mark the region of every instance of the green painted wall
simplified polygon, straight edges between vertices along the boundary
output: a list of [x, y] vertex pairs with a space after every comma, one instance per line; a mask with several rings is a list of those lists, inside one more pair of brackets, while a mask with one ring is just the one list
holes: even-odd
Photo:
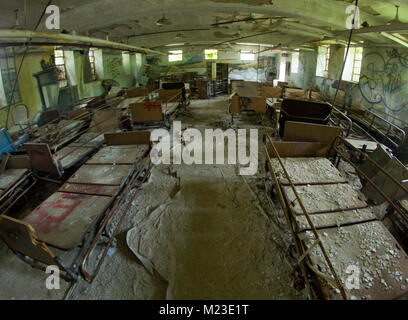
[[[125, 72], [122, 60], [122, 53], [118, 51], [112, 51], [99, 49], [95, 51], [95, 57], [97, 80], [86, 82], [85, 65], [86, 54], [80, 50], [65, 50], [65, 60], [69, 86], [77, 86], [79, 99], [101, 95], [104, 91], [101, 85], [102, 79], [113, 79], [119, 82], [122, 87], [131, 87], [135, 85], [137, 78], [141, 76], [144, 69], [145, 59], [143, 54], [136, 57], [134, 53], [129, 55], [129, 64]], [[42, 104], [36, 79], [32, 75], [43, 70], [40, 65], [41, 60], [49, 61], [53, 52], [53, 47], [42, 47], [40, 52], [27, 54], [23, 63], [18, 81], [22, 100], [21, 103], [27, 105], [29, 112], [29, 118], [32, 119], [35, 114], [42, 109]], [[3, 127], [10, 127], [14, 126], [10, 113], [8, 124], [6, 126], [6, 121], [8, 109], [5, 105], [4, 101], [0, 101], [0, 121]], [[57, 99], [58, 95], [58, 86], [51, 86], [45, 94], [47, 99]], [[18, 55], [15, 60], [17, 68], [21, 62], [22, 56]]]
[[[42, 59], [48, 60], [52, 51], [46, 51], [46, 48], [43, 53], [36, 53], [28, 54], [25, 58], [21, 70], [18, 82], [20, 90], [20, 94], [22, 99], [21, 103], [25, 104], [28, 108], [29, 112], [29, 117], [30, 119], [42, 108], [40, 96], [36, 80], [32, 75], [33, 74], [41, 71], [42, 69], [40, 63]], [[7, 110], [9, 109], [3, 107], [0, 111], [0, 121], [4, 127], [6, 126]], [[20, 55], [16, 57], [16, 67], [18, 68], [21, 62], [22, 56]], [[8, 123], [8, 127], [13, 126], [12, 119], [10, 114]]]

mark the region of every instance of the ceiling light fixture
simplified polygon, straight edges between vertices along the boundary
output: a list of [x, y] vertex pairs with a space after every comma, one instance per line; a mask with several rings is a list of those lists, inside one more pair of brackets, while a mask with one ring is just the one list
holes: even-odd
[[396, 17], [392, 20], [387, 23], [387, 25], [399, 24], [402, 22], [399, 19], [399, 6], [397, 5], [395, 5], [396, 9]]
[[160, 19], [156, 21], [156, 25], [158, 26], [171, 25], [172, 23], [172, 21], [165, 16], [165, 15], [164, 13], [161, 19], [160, 17]]
[[381, 32], [380, 34], [385, 37], [398, 43], [406, 47], [408, 47], [408, 43], [404, 41], [399, 38], [392, 35], [386, 32]]

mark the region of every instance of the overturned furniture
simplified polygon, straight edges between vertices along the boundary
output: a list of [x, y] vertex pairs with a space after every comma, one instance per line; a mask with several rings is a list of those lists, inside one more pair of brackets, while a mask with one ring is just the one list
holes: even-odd
[[[346, 113], [327, 102], [319, 102], [295, 99], [284, 99], [280, 105], [277, 128], [280, 136], [282, 137], [285, 131], [285, 126], [287, 121], [308, 123], [326, 126], [327, 125], [333, 126], [341, 128], [342, 134], [348, 141], [356, 147], [367, 151], [371, 151], [375, 150], [379, 142], [363, 128], [356, 123], [355, 124]], [[308, 129], [314, 130], [312, 127]]]
[[[299, 257], [298, 263], [311, 298], [316, 298], [312, 286], [317, 289], [320, 297], [326, 299], [394, 299], [408, 293], [408, 257], [393, 236], [375, 216], [365, 200], [347, 181], [329, 159], [340, 157], [354, 167], [360, 176], [365, 176], [348, 158], [344, 151], [346, 147], [354, 148], [343, 138], [339, 137], [329, 142], [303, 142], [294, 141], [274, 142], [267, 135], [265, 150], [269, 170], [273, 178], [275, 190], [281, 205]], [[377, 188], [381, 195], [389, 200], [385, 194]], [[352, 279], [353, 274], [358, 277]]]
[[[0, 236], [14, 253], [23, 260], [33, 266], [44, 270], [47, 265], [58, 265], [65, 280], [76, 281], [81, 271], [86, 280], [91, 281], [95, 277], [108, 250], [113, 241], [117, 230], [127, 210], [123, 214], [111, 235], [105, 234], [108, 227], [130, 189], [143, 183], [149, 174], [150, 162], [148, 155], [150, 147], [150, 132], [129, 132], [131, 133], [107, 134], [105, 139], [108, 146], [102, 149], [90, 159], [59, 189], [23, 219], [19, 220], [6, 216], [0, 216]], [[98, 242], [99, 238], [104, 235], [108, 237], [108, 244], [102, 258], [98, 261], [96, 271], [92, 274], [88, 273], [86, 262]], [[68, 257], [68, 261], [63, 261], [62, 256]], [[58, 249], [51, 251], [51, 246]], [[54, 254], [58, 250], [60, 256]]]
[[324, 125], [328, 123], [332, 111], [332, 107], [329, 103], [314, 102], [303, 100], [290, 99], [286, 99], [282, 102], [281, 106], [279, 122], [279, 130], [280, 136], [282, 136], [285, 128], [286, 121], [292, 121], [322, 124]]

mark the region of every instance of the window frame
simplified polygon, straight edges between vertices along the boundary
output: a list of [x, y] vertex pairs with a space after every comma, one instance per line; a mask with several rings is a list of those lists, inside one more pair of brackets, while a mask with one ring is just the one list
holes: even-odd
[[[255, 52], [254, 54], [252, 50], [240, 50], [240, 60], [243, 61], [255, 61]], [[252, 56], [252, 59], [246, 59], [242, 57], [244, 56], [248, 56], [246, 57]]]
[[[17, 104], [22, 102], [22, 99], [18, 81], [18, 78], [17, 80], [15, 88], [13, 97], [13, 101], [11, 101], [11, 93], [13, 90], [14, 83], [16, 79], [17, 75], [17, 69], [15, 59], [15, 53], [14, 48], [11, 48], [12, 53], [10, 55], [8, 48], [4, 48], [3, 53], [4, 51], [4, 57], [0, 55], [0, 59], [1, 60], [5, 60], [6, 69], [3, 68], [3, 63], [0, 61], [0, 67], [1, 77], [2, 81], [1, 84], [3, 88], [5, 101], [6, 101], [6, 105], [0, 108], [1, 109]], [[10, 66], [10, 61], [12, 61], [13, 66]], [[11, 83], [9, 87], [7, 85], [7, 83]], [[10, 87], [10, 91], [5, 89]], [[14, 77], [10, 76], [14, 74]]]
[[[331, 54], [330, 45], [322, 45], [318, 47], [317, 63], [315, 75], [318, 77], [321, 77], [328, 78], [329, 74], [330, 52]], [[323, 60], [323, 68], [320, 70], [318, 70], [319, 65], [319, 61], [320, 61]], [[322, 49], [320, 48], [325, 48], [325, 53], [323, 54], [319, 52]], [[324, 59], [320, 58], [324, 55]], [[318, 71], [321, 71], [321, 73], [319, 72], [318, 74]]]
[[299, 73], [300, 57], [300, 52], [294, 52], [293, 54], [292, 52], [291, 62], [291, 66], [290, 73], [297, 74]]
[[[218, 60], [218, 58], [219, 50], [217, 49], [206, 49], [205, 48], [204, 53], [205, 60]], [[209, 55], [214, 55], [214, 57], [209, 57]]]
[[[359, 81], [361, 74], [362, 63], [364, 47], [356, 47], [355, 50], [353, 62], [352, 75], [352, 82], [360, 83], [359, 82]], [[356, 62], [359, 62], [360, 64], [360, 65], [356, 67]], [[361, 53], [357, 53], [358, 49], [361, 49]], [[355, 80], [355, 78], [357, 75], [359, 79]], [[357, 59], [357, 54], [360, 57], [358, 58]], [[357, 73], [356, 70], [356, 69], [358, 69]]]
[[89, 49], [88, 53], [88, 57], [90, 65], [91, 77], [92, 81], [96, 81], [97, 79], [96, 69], [95, 58], [95, 50], [93, 49]]
[[330, 46], [331, 45], [327, 46], [327, 50], [325, 56], [325, 66], [323, 71], [326, 76], [328, 77], [329, 65], [330, 61], [330, 57], [331, 49], [330, 51]]
[[[346, 81], [354, 83], [359, 83], [360, 77], [361, 77], [362, 63], [363, 57], [364, 47], [352, 47], [353, 52], [351, 56], [350, 54], [350, 50], [348, 54], [349, 56], [346, 57], [346, 52], [345, 50], [344, 57], [346, 61], [346, 66], [348, 65], [347, 60], [352, 59], [350, 63], [351, 67], [351, 75], [350, 73], [346, 74], [351, 76], [349, 78], [347, 75], [346, 77], [344, 71], [342, 77], [342, 81]], [[345, 70], [349, 70], [346, 67]]]
[[[174, 62], [183, 61], [183, 50], [172, 50], [168, 51], [168, 62]], [[172, 60], [171, 57], [174, 57]], [[179, 57], [180, 58], [175, 58], [175, 57]]]
[[[63, 88], [68, 86], [68, 82], [65, 57], [64, 49], [59, 47], [55, 47], [54, 50], [54, 60], [55, 66], [57, 70], [57, 76], [60, 88]], [[60, 68], [61, 66], [63, 69], [63, 77], [61, 77], [61, 72], [59, 68]], [[63, 63], [58, 63], [57, 65], [57, 59], [62, 59]], [[61, 56], [57, 56], [57, 52], [61, 52], [62, 54]]]

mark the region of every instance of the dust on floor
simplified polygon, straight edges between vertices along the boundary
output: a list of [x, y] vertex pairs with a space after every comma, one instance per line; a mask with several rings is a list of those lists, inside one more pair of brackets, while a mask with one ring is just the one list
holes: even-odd
[[[98, 275], [91, 285], [82, 279], [72, 292], [71, 299], [306, 299], [306, 290], [296, 291], [293, 286], [295, 274], [291, 265], [289, 235], [282, 222], [283, 217], [266, 196], [267, 191], [263, 163], [263, 149], [259, 148], [259, 163], [258, 172], [255, 176], [239, 177], [237, 165], [159, 165], [153, 167], [150, 178], [138, 191], [132, 190], [126, 199], [132, 203], [120, 228], [115, 245], [104, 262]], [[1, 299], [62, 299], [70, 287], [62, 281], [60, 291], [50, 291], [45, 289], [46, 274], [32, 268], [20, 261], [1, 242], [0, 247], [0, 267]], [[231, 119], [227, 112], [227, 96], [209, 100], [194, 100], [186, 112], [179, 115], [177, 120], [181, 120], [184, 127], [227, 129], [231, 127]], [[234, 120], [234, 128], [259, 128], [259, 146], [262, 146], [262, 133], [268, 131], [268, 121], [256, 116]], [[127, 206], [125, 202], [120, 208], [112, 223], [113, 227]], [[92, 260], [100, 255], [101, 250], [95, 250]]]

